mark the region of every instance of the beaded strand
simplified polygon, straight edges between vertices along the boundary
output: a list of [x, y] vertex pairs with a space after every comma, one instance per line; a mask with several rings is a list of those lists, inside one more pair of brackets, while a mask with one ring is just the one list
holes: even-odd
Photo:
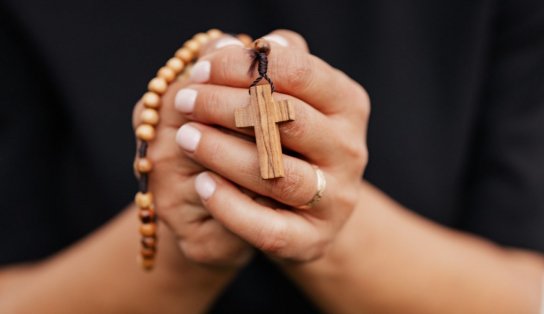
[[[223, 33], [217, 29], [211, 29], [205, 33], [198, 33], [186, 42], [175, 53], [174, 57], [170, 58], [158, 71], [156, 77], [150, 80], [147, 86], [148, 90], [142, 97], [144, 108], [140, 114], [140, 123], [136, 128], [135, 133], [138, 140], [137, 156], [134, 166], [138, 176], [139, 189], [135, 197], [135, 203], [138, 207], [138, 215], [141, 222], [139, 231], [141, 236], [141, 249], [138, 257], [140, 264], [144, 270], [152, 270], [155, 264], [155, 258], [157, 251], [157, 216], [152, 192], [148, 190], [149, 175], [153, 169], [153, 162], [147, 156], [148, 144], [156, 138], [156, 127], [160, 121], [159, 110], [161, 106], [162, 97], [170, 84], [183, 74], [198, 57], [201, 49], [208, 41], [221, 37]], [[247, 38], [239, 38], [246, 42]]]

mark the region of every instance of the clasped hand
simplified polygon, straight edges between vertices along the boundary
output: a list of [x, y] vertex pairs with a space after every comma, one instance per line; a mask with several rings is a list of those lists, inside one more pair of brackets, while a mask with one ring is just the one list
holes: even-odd
[[[225, 267], [237, 267], [243, 265], [251, 256], [255, 248], [264, 252], [275, 260], [304, 262], [321, 258], [334, 242], [335, 236], [349, 217], [358, 201], [358, 187], [367, 162], [366, 131], [370, 105], [368, 97], [363, 88], [345, 74], [309, 53], [304, 38], [290, 31], [278, 30], [267, 36], [272, 48], [269, 58], [269, 74], [277, 88], [273, 96], [277, 100], [288, 99], [294, 104], [296, 120], [278, 125], [284, 152], [285, 178], [266, 180], [260, 178], [258, 156], [252, 130], [236, 128], [234, 124], [234, 110], [249, 103], [248, 86], [256, 76], [247, 75], [252, 61], [250, 51], [233, 37], [226, 36], [209, 43], [192, 69], [190, 79], [175, 82], [165, 94], [156, 138], [148, 151], [149, 158], [155, 161], [155, 168], [150, 178], [150, 188], [154, 192], [159, 216], [178, 238], [180, 247], [186, 257], [194, 262]], [[322, 199], [311, 209], [298, 208], [310, 201], [316, 193], [316, 173], [313, 165], [318, 166], [325, 175], [327, 186]], [[135, 108], [134, 125], [138, 125], [138, 112], [143, 108], [140, 102]]]

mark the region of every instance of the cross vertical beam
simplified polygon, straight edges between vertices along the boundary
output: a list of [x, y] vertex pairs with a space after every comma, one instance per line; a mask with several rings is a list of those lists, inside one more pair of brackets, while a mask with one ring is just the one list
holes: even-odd
[[235, 110], [235, 123], [238, 128], [249, 127], [254, 128], [259, 159], [261, 177], [264, 179], [271, 179], [285, 176], [282, 157], [282, 149], [279, 131], [277, 123], [289, 121], [293, 121], [295, 118], [293, 105], [288, 100], [276, 101], [272, 98], [271, 87], [268, 83], [251, 87], [250, 90], [250, 101], [249, 105]]

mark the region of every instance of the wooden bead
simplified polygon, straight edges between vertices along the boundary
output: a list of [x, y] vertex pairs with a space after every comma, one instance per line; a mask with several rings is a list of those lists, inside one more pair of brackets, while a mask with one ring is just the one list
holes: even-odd
[[156, 235], [156, 224], [154, 223], [148, 223], [146, 224], [141, 224], [140, 227], [140, 234], [145, 237], [152, 237]]
[[253, 42], [253, 40], [249, 35], [241, 33], [242, 34], [238, 34], [237, 37], [246, 47], [250, 47]]
[[206, 44], [209, 40], [210, 39], [208, 35], [205, 33], [198, 33], [192, 38], [202, 45]]
[[140, 192], [138, 192], [135, 197], [135, 202], [138, 207], [142, 209], [146, 209], [151, 207], [153, 202], [153, 196], [151, 192], [144, 193]]
[[143, 270], [149, 271], [153, 269], [154, 267], [154, 258], [143, 258], [143, 257], [139, 255], [138, 258], [139, 263]]
[[140, 158], [136, 160], [135, 165], [135, 170], [140, 173], [148, 173], [153, 169], [153, 165], [151, 161], [147, 158]]
[[162, 66], [157, 73], [157, 76], [164, 79], [167, 83], [171, 83], [175, 79], [176, 75], [176, 72], [172, 69], [166, 66]]
[[148, 87], [149, 90], [158, 94], [163, 94], [166, 92], [168, 85], [166, 81], [162, 78], [158, 77], [155, 77], [149, 82]]
[[200, 49], [201, 46], [198, 41], [197, 41], [193, 39], [189, 40], [184, 43], [184, 47], [190, 50], [193, 54], [194, 55], [198, 55], [198, 53]]
[[159, 120], [159, 116], [158, 111], [154, 109], [146, 108], [141, 112], [140, 117], [142, 123], [152, 125], [154, 126], [158, 124]]
[[215, 28], [208, 30], [207, 33], [211, 40], [216, 39], [222, 36], [223, 33], [219, 30]]
[[166, 66], [171, 69], [177, 74], [181, 73], [185, 67], [185, 62], [178, 58], [174, 57], [172, 58], [171, 58], [167, 61]]
[[150, 208], [146, 209], [143, 209], [139, 210], [139, 217], [141, 222], [145, 224], [146, 223], [151, 223], [155, 221], [155, 213], [154, 209]]
[[156, 250], [153, 248], [151, 248], [143, 247], [140, 252], [141, 252], [142, 257], [147, 258], [153, 258], [155, 256]]
[[160, 96], [157, 94], [153, 92], [147, 92], [143, 95], [142, 100], [145, 107], [150, 108], [156, 109], [160, 107]]
[[157, 242], [157, 241], [156, 237], [143, 237], [142, 236], [141, 243], [143, 247], [152, 248], [156, 248]]
[[175, 56], [180, 59], [187, 64], [188, 63], [190, 63], [195, 55], [194, 54], [192, 51], [185, 47], [182, 47], [176, 51]]
[[147, 124], [140, 124], [136, 129], [136, 134], [137, 138], [143, 141], [151, 141], [155, 138], [156, 134], [155, 128], [151, 125]]

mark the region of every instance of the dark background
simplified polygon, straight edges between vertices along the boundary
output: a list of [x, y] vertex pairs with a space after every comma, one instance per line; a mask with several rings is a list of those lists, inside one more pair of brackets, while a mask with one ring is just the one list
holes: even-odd
[[[441, 224], [475, 233], [503, 244], [544, 251], [544, 1], [414, 1], [176, 1], [34, 1], [2, 0], [0, 6], [0, 166], [0, 194], [5, 212], [0, 222], [0, 264], [44, 258], [82, 237], [122, 210], [131, 200], [136, 187], [132, 172], [134, 144], [130, 110], [145, 90], [147, 82], [182, 43], [196, 33], [215, 27], [232, 33], [244, 32], [256, 37], [278, 28], [290, 28], [304, 35], [313, 53], [349, 74], [366, 88], [373, 102], [369, 136], [370, 161], [366, 174], [367, 179], [409, 208]], [[261, 256], [242, 272], [213, 311], [229, 313], [301, 313], [314, 311], [295, 288]]]

